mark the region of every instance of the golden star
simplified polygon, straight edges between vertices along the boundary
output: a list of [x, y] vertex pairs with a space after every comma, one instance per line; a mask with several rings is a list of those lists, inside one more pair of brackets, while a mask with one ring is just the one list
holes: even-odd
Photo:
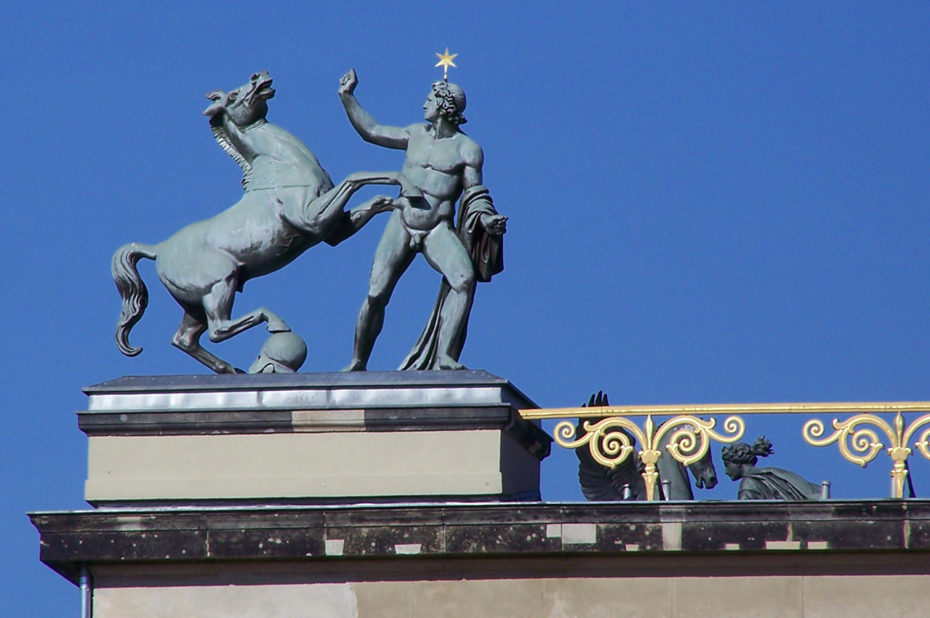
[[442, 66], [444, 70], [444, 74], [443, 79], [447, 81], [447, 73], [449, 66], [457, 68], [453, 61], [453, 59], [459, 54], [450, 54], [447, 46], [445, 50], [444, 54], [435, 53], [435, 55], [439, 58], [439, 62], [433, 66], [437, 67]]

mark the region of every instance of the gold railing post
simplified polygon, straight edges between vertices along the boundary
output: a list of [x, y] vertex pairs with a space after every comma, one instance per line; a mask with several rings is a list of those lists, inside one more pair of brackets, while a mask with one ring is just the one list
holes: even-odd
[[640, 459], [644, 465], [644, 469], [642, 475], [644, 481], [647, 501], [653, 501], [655, 498], [655, 490], [658, 479], [658, 474], [657, 463], [662, 454], [655, 443], [654, 428], [654, 423], [651, 415], [647, 415], [645, 423], [645, 434], [647, 439], [643, 443], [643, 447], [640, 453]]

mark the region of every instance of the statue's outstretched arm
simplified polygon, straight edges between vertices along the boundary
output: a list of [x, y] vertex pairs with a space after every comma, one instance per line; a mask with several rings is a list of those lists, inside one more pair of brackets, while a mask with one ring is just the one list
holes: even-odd
[[338, 92], [351, 124], [365, 141], [389, 148], [406, 149], [409, 137], [406, 128], [379, 124], [358, 102], [354, 95], [354, 90], [358, 82], [356, 72], [352, 69], [342, 77]]

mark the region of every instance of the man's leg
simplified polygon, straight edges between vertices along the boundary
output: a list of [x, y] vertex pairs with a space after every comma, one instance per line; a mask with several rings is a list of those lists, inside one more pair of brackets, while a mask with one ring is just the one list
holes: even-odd
[[390, 218], [377, 248], [372, 267], [368, 295], [364, 301], [357, 320], [352, 361], [343, 371], [363, 371], [367, 369], [367, 364], [375, 341], [383, 326], [385, 309], [398, 280], [410, 264], [415, 254], [409, 247], [410, 238], [401, 221], [399, 212], [395, 211]]
[[443, 275], [451, 289], [441, 309], [437, 351], [439, 369], [464, 369], [463, 365], [457, 361], [462, 345], [456, 345], [457, 340], [464, 335], [473, 296], [475, 282], [474, 267], [470, 258], [455, 233], [447, 224], [442, 223], [427, 236], [424, 245], [424, 254], [430, 264]]

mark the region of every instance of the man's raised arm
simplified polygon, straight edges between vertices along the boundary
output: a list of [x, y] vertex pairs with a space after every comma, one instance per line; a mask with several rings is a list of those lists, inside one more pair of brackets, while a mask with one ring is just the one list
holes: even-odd
[[366, 141], [389, 148], [406, 149], [408, 141], [408, 134], [406, 128], [381, 125], [360, 105], [354, 95], [354, 91], [358, 81], [355, 69], [351, 69], [341, 78], [338, 93], [351, 123], [362, 138]]

